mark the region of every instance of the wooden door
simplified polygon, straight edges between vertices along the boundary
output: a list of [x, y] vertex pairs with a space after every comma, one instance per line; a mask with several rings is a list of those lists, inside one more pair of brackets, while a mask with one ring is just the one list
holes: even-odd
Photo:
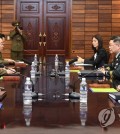
[[69, 56], [70, 48], [70, 10], [71, 0], [17, 0], [17, 3], [16, 8], [17, 12], [16, 16], [17, 20], [19, 20], [23, 28], [27, 35], [27, 41], [24, 46], [24, 57], [32, 56], [35, 54], [37, 54], [41, 56], [53, 55], [55, 54]]

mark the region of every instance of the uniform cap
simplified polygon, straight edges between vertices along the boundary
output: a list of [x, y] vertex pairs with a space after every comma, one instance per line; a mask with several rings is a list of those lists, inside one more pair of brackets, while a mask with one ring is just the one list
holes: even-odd
[[14, 21], [13, 23], [12, 21], [12, 26], [20, 26], [20, 22], [16, 21]]

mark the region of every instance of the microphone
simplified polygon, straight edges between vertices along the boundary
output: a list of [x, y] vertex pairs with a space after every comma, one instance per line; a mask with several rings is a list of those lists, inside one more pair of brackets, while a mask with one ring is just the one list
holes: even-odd
[[70, 65], [78, 60], [78, 58], [76, 57], [74, 58], [73, 59], [69, 61], [69, 65]]
[[[83, 72], [88, 71], [86, 74], [82, 73], [85, 75], [80, 75], [79, 73], [80, 78], [77, 79], [73, 84], [69, 84], [69, 86], [72, 90], [73, 88], [73, 91], [70, 95], [70, 96], [73, 100], [73, 97], [75, 99], [79, 99], [79, 97], [78, 93], [75, 92], [75, 85], [80, 79], [81, 78], [87, 77], [87, 76], [92, 79], [94, 78], [95, 79], [97, 77], [103, 78], [103, 76], [106, 76], [100, 71], [99, 70], [100, 68], [94, 70], [93, 71], [91, 70], [82, 70], [80, 71], [85, 71]], [[97, 72], [96, 76], [95, 73], [95, 72]], [[93, 75], [93, 73], [94, 73], [94, 74]], [[92, 75], [91, 76], [91, 74], [92, 74]]]
[[103, 73], [99, 70], [100, 68], [94, 70], [93, 71], [89, 70], [81, 70], [81, 73], [80, 71], [79, 75], [81, 78], [88, 77], [101, 77], [105, 76], [104, 73]]
[[31, 65], [33, 63], [28, 60], [23, 58], [22, 61], [28, 64], [29, 65]]

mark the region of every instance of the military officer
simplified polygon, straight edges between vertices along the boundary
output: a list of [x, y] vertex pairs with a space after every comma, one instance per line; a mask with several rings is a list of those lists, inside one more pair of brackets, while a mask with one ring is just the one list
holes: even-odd
[[14, 22], [12, 22], [12, 27], [13, 25], [14, 29], [10, 31], [10, 39], [12, 40], [11, 53], [11, 58], [14, 60], [22, 60], [23, 58], [24, 43], [26, 39], [26, 36], [23, 30], [22, 29], [21, 27], [20, 29], [20, 22], [16, 21]]
[[[14, 61], [10, 59], [3, 59], [2, 57], [2, 53], [1, 53], [4, 47], [4, 38], [5, 36], [4, 35], [0, 33], [0, 65], [4, 64], [11, 61], [12, 62]], [[16, 72], [14, 69], [7, 69], [3, 67], [1, 68], [0, 69], [0, 76], [6, 74], [12, 74]]]
[[109, 50], [111, 54], [114, 53], [115, 55], [115, 57], [112, 63], [109, 64], [108, 67], [104, 68], [104, 67], [99, 70], [101, 71], [108, 76], [109, 76], [113, 83], [113, 85], [116, 89], [119, 84], [120, 86], [120, 36], [113, 36], [110, 38], [109, 45]]

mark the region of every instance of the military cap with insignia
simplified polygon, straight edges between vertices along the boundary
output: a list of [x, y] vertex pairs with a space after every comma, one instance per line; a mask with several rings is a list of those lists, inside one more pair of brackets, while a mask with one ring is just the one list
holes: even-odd
[[13, 23], [12, 21], [12, 26], [16, 27], [14, 26], [20, 26], [20, 22], [16, 21], [14, 21]]

